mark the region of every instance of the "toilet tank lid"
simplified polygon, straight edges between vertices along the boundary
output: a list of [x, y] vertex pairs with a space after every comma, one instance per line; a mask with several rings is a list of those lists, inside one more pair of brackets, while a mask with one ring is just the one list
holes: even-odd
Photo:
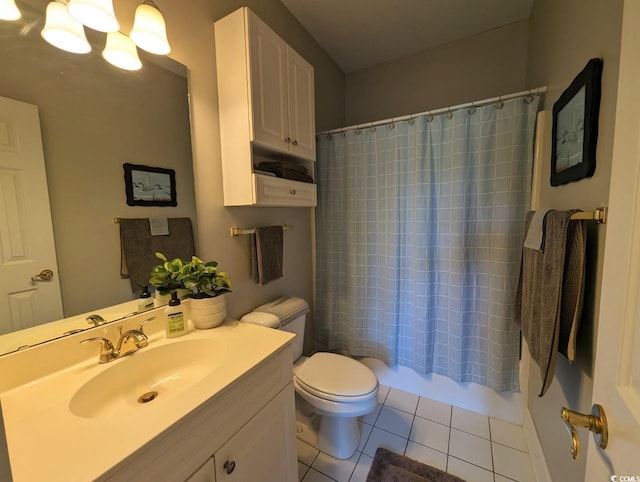
[[311, 310], [307, 302], [301, 298], [295, 297], [282, 296], [257, 307], [252, 311], [275, 315], [279, 320], [281, 325], [283, 325], [294, 319], [306, 314]]
[[258, 312], [254, 312], [246, 313], [241, 319], [241, 321], [271, 328], [279, 328], [280, 324], [280, 319], [276, 316], [270, 313]]

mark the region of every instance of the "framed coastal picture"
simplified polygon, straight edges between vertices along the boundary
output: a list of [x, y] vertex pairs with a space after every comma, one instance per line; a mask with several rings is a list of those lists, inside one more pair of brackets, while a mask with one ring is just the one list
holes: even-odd
[[129, 206], [176, 206], [177, 204], [175, 181], [175, 170], [126, 163], [123, 164], [124, 172], [126, 199]]
[[596, 167], [596, 150], [598, 131], [598, 123], [601, 89], [602, 60], [598, 58], [590, 59], [586, 66], [563, 93], [553, 107], [552, 148], [551, 171], [551, 186], [557, 186], [582, 179], [593, 175]]

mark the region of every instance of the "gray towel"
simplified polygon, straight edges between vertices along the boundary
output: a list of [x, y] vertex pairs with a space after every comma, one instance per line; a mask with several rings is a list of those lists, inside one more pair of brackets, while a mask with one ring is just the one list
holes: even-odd
[[270, 226], [268, 227], [260, 227], [255, 229], [255, 234], [251, 236], [251, 246], [252, 274], [254, 282], [263, 285], [280, 278], [283, 276], [283, 226]]
[[190, 218], [168, 218], [169, 236], [152, 236], [150, 228], [149, 218], [131, 219], [121, 218], [120, 223], [121, 253], [121, 264], [120, 273], [123, 278], [129, 278], [133, 292], [139, 290], [139, 286], [148, 284], [152, 268], [161, 262], [155, 255], [156, 251], [166, 255], [168, 259], [177, 258], [188, 260], [195, 254], [194, 237]]
[[[539, 366], [543, 382], [539, 396], [543, 396], [552, 381], [559, 347], [562, 313], [571, 313], [571, 319], [579, 311], [575, 303], [581, 303], [582, 295], [563, 294], [563, 288], [572, 289], [583, 284], [568, 281], [565, 285], [565, 272], [572, 272], [572, 268], [567, 269], [567, 261], [573, 263], [584, 259], [584, 253], [580, 256], [566, 253], [570, 250], [584, 250], [584, 245], [574, 239], [582, 229], [569, 229], [570, 216], [578, 210], [570, 211], [549, 211], [546, 216], [545, 225], [545, 248], [543, 252], [523, 248], [522, 264], [515, 306], [514, 320], [519, 323], [533, 359]], [[526, 218], [525, 236], [534, 213], [529, 211]], [[567, 240], [569, 235], [573, 236], [571, 240]]]

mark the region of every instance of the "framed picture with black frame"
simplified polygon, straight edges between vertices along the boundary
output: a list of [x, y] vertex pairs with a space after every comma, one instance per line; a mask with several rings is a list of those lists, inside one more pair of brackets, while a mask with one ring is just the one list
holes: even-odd
[[175, 181], [175, 171], [170, 169], [125, 163], [123, 164], [127, 205], [132, 206], [177, 206], [176, 188]]
[[584, 69], [580, 72], [554, 105], [553, 110], [551, 175], [551, 186], [557, 186], [582, 179], [593, 175], [596, 167], [596, 152], [601, 91], [602, 59], [594, 58], [589, 61]]

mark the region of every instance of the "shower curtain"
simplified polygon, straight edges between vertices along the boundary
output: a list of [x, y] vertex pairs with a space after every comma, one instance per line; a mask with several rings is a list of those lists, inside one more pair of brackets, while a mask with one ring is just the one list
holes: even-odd
[[459, 382], [476, 382], [499, 392], [518, 389], [519, 328], [512, 323], [512, 311], [520, 264], [524, 215], [529, 206], [534, 128], [539, 97], [528, 96], [482, 107], [463, 109], [437, 116], [424, 116], [380, 126], [319, 135], [317, 170], [318, 192], [317, 225], [317, 336], [320, 343], [330, 350], [345, 350], [355, 356], [375, 357], [390, 365], [405, 365], [421, 374], [438, 373]]

